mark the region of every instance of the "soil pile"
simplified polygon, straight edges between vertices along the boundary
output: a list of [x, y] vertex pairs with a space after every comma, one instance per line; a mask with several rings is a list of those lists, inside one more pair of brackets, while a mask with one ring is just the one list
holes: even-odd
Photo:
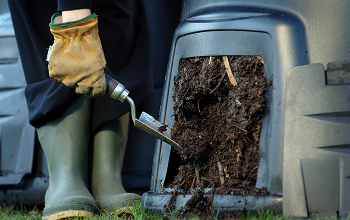
[[181, 59], [179, 65], [179, 70], [174, 81], [174, 112], [175, 120], [171, 138], [183, 147], [183, 151], [179, 153], [181, 160], [181, 164], [173, 180], [167, 183], [166, 187], [177, 189], [183, 189], [186, 194], [191, 190], [195, 191], [206, 188], [212, 188], [212, 193], [248, 195], [266, 194], [266, 189], [255, 189], [259, 160], [259, 145], [260, 133], [265, 104], [264, 94], [267, 90], [267, 82], [264, 76], [264, 64], [262, 58], [258, 56], [225, 56], [223, 57], [200, 57]]

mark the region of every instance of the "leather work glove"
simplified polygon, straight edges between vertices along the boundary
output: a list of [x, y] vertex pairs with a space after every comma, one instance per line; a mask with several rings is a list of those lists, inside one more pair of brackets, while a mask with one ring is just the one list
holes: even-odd
[[101, 96], [105, 93], [106, 87], [106, 83], [104, 73], [106, 62], [98, 33], [97, 20], [97, 15], [93, 14], [78, 21], [62, 23], [62, 17], [59, 12], [52, 16], [50, 24], [50, 30], [54, 37], [54, 42], [52, 46], [50, 46], [47, 57], [49, 73], [51, 78], [65, 84], [67, 86], [75, 89], [76, 93], [92, 98], [96, 98]]

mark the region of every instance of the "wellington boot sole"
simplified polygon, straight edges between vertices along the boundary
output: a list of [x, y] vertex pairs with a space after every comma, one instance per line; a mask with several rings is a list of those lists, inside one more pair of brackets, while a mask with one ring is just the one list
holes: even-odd
[[99, 207], [102, 209], [106, 210], [108, 212], [112, 213], [118, 210], [128, 207], [132, 207], [135, 203], [139, 202], [141, 198], [139, 195], [132, 193], [123, 193], [107, 198], [105, 198], [103, 202], [99, 201], [96, 201], [99, 203]]
[[68, 211], [64, 211], [52, 214], [47, 216], [43, 216], [42, 219], [43, 220], [56, 220], [68, 218], [82, 217], [80, 218], [88, 217], [92, 217], [96, 215], [92, 212], [80, 210], [70, 210]]

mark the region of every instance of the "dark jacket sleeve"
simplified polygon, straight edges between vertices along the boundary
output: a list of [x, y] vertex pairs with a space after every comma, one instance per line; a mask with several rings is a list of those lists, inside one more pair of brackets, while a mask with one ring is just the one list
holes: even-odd
[[58, 6], [57, 11], [69, 10], [80, 9], [87, 9], [85, 8], [91, 9], [92, 7], [92, 0], [73, 0], [75, 1], [69, 0], [57, 0]]

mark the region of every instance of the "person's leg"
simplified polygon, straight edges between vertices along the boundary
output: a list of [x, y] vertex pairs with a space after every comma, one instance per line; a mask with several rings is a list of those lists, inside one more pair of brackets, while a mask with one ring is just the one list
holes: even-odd
[[123, 186], [121, 175], [128, 134], [128, 130], [130, 117], [130, 113], [128, 113], [115, 120], [111, 121], [103, 125], [99, 130], [94, 137], [93, 171], [92, 172], [92, 191], [95, 198], [101, 209], [105, 209], [109, 212], [112, 212], [125, 206], [139, 201], [141, 197], [139, 195], [131, 193], [126, 193]]
[[79, 96], [75, 93], [75, 89], [67, 87], [57, 81], [53, 80], [49, 77], [48, 66], [46, 59], [49, 46], [53, 44], [53, 37], [49, 29], [49, 24], [51, 16], [57, 12], [57, 0], [35, 0], [31, 1], [23, 0], [8, 0], [12, 21], [16, 36], [16, 39], [27, 84], [25, 90], [25, 95], [29, 112], [29, 122], [36, 128], [40, 127], [49, 122], [58, 118]]
[[87, 187], [88, 179], [88, 149], [90, 125], [90, 116], [91, 100], [82, 96], [65, 111], [63, 116], [57, 119], [52, 121], [37, 129], [38, 137], [47, 159], [49, 174], [49, 185], [45, 197], [45, 207], [43, 213], [43, 219], [58, 219], [81, 216], [82, 217], [92, 216], [99, 212], [98, 205], [89, 191]]

